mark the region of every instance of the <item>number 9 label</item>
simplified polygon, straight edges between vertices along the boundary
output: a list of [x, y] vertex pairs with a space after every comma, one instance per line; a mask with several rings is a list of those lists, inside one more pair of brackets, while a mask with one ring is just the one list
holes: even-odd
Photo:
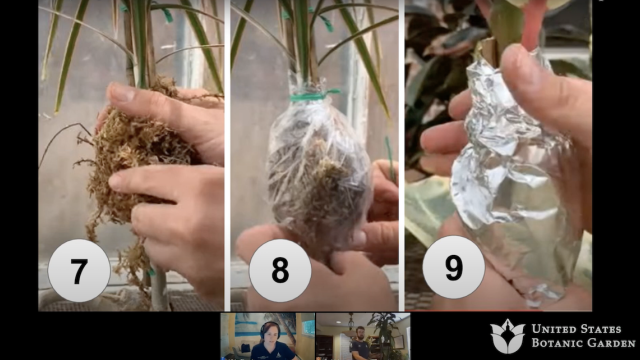
[[310, 259], [304, 250], [297, 243], [284, 239], [276, 239], [268, 242], [259, 247], [253, 255], [249, 265], [249, 275], [252, 286], [261, 296], [270, 301], [277, 302], [287, 302], [296, 299], [305, 291], [310, 281], [312, 272]]
[[427, 250], [423, 262], [423, 274], [426, 282], [435, 293], [445, 298], [452, 299], [464, 298], [474, 292], [482, 282], [485, 271], [485, 263], [482, 253], [476, 244], [462, 236], [448, 236], [438, 240]]

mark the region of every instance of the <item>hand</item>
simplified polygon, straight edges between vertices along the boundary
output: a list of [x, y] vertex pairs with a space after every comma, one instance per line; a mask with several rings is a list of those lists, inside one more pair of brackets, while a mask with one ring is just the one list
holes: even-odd
[[222, 308], [224, 303], [224, 169], [209, 165], [194, 166], [178, 165], [151, 165], [124, 170], [113, 175], [108, 182], [114, 191], [130, 194], [145, 194], [172, 201], [177, 204], [155, 204], [141, 203], [132, 209], [132, 226], [135, 233], [144, 239], [145, 250], [151, 261], [164, 271], [174, 270], [186, 278], [200, 296]]
[[[523, 110], [546, 126], [565, 133], [572, 137], [577, 148], [581, 171], [583, 222], [586, 230], [592, 233], [592, 83], [586, 80], [557, 76], [541, 68], [520, 45], [513, 45], [504, 52], [501, 62], [501, 70], [506, 84], [515, 100]], [[421, 146], [430, 154], [421, 159], [421, 165], [426, 170], [439, 176], [450, 176], [453, 162], [468, 141], [464, 128], [464, 121], [455, 121], [428, 129], [421, 135]], [[453, 119], [464, 119], [471, 108], [471, 97], [468, 89], [451, 100], [449, 111]]]
[[[335, 272], [311, 258], [312, 277], [309, 284], [304, 293], [290, 302], [278, 303], [267, 300], [258, 294], [253, 287], [249, 287], [246, 296], [246, 302], [249, 311], [342, 311], [346, 309], [357, 311], [397, 311], [398, 307], [390, 287], [388, 279], [382, 270], [371, 262], [361, 253], [351, 251], [334, 253], [331, 265]], [[264, 225], [249, 229], [241, 234], [237, 241], [237, 255], [248, 264], [255, 251], [263, 244], [274, 239], [288, 239], [295, 242], [296, 238], [292, 233], [277, 225]]]
[[354, 235], [353, 250], [366, 252], [370, 260], [379, 266], [398, 264], [399, 236], [398, 223], [399, 203], [398, 162], [393, 161], [393, 170], [396, 176], [395, 182], [390, 179], [391, 167], [389, 160], [381, 159], [373, 162], [372, 167], [373, 189], [374, 187], [373, 202], [368, 212], [367, 221], [363, 228]]
[[[580, 160], [582, 172], [582, 197], [584, 213], [584, 223], [587, 231], [591, 232], [591, 205], [592, 87], [589, 81], [556, 76], [545, 71], [530, 58], [529, 54], [518, 45], [507, 48], [502, 58], [501, 69], [505, 82], [518, 104], [530, 115], [546, 125], [568, 134], [574, 139]], [[521, 309], [527, 308], [525, 301], [517, 292], [493, 267], [490, 263], [486, 261], [486, 272], [482, 283], [476, 291], [463, 299], [449, 300], [435, 295], [432, 307], [438, 309]], [[424, 149], [432, 154], [421, 160], [422, 167], [439, 176], [450, 176], [452, 164], [459, 152], [468, 142], [462, 121], [456, 121], [429, 129], [422, 134], [421, 143]], [[591, 294], [575, 285], [570, 285], [564, 299], [546, 308], [549, 310], [568, 310], [591, 309]], [[463, 119], [471, 108], [471, 98], [468, 90], [453, 99], [449, 110], [452, 117], [456, 119]], [[453, 235], [470, 237], [462, 227], [459, 217], [455, 215], [445, 221], [437, 238]]]
[[[194, 146], [201, 156], [204, 163], [214, 165], [224, 166], [224, 102], [215, 99], [211, 100], [199, 99], [193, 101], [193, 105], [165, 96], [161, 93], [148, 90], [142, 90], [112, 82], [107, 89], [107, 97], [111, 105], [129, 116], [146, 117], [165, 124], [180, 135], [184, 140]], [[190, 98], [207, 94], [207, 90], [199, 89], [193, 89], [189, 90], [179, 89], [179, 97]], [[109, 107], [105, 107], [98, 115], [96, 129], [97, 134], [106, 120]]]
[[[473, 293], [464, 298], [452, 300], [435, 295], [432, 301], [431, 310], [517, 310], [528, 309], [526, 301], [505, 278], [498, 273], [489, 261], [485, 261], [485, 274], [481, 284]], [[561, 311], [578, 310], [592, 310], [592, 297], [590, 293], [577, 285], [573, 284], [566, 289], [565, 296], [560, 300], [547, 306], [543, 306], [541, 310], [557, 310]], [[439, 231], [438, 238], [455, 235], [467, 238], [472, 238], [463, 228], [460, 218], [456, 214], [445, 221]]]

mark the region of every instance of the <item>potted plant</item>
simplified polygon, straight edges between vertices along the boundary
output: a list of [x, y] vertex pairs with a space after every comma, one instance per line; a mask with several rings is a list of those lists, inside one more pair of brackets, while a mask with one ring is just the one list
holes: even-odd
[[[268, 194], [275, 220], [299, 235], [300, 244], [312, 258], [328, 266], [331, 252], [348, 247], [353, 233], [366, 219], [366, 213], [372, 198], [369, 157], [344, 115], [332, 106], [328, 94], [340, 92], [335, 89], [327, 89], [321, 74], [322, 64], [330, 55], [343, 46], [351, 43], [355, 45], [385, 114], [390, 121], [389, 111], [381, 87], [377, 68], [362, 37], [382, 26], [397, 21], [398, 14], [377, 22], [373, 18], [373, 9], [381, 9], [396, 13], [398, 9], [373, 4], [369, 1], [362, 3], [345, 3], [335, 0], [331, 6], [320, 0], [313, 9], [308, 0], [279, 0], [276, 5], [281, 16], [279, 23], [280, 37], [275, 36], [262, 24], [253, 18], [250, 12], [253, 1], [248, 0], [243, 7], [231, 2], [231, 8], [241, 17], [234, 35], [231, 50], [231, 69], [241, 42], [244, 27], [247, 22], [255, 26], [281, 50], [288, 60], [290, 92], [289, 108], [271, 126], [267, 164]], [[318, 60], [314, 31], [331, 31], [333, 25], [322, 15], [331, 11], [338, 11], [351, 35], [337, 44]], [[370, 25], [364, 29], [359, 28], [351, 11], [357, 8], [367, 8]]]
[[[38, 7], [52, 14], [49, 36], [43, 62], [42, 78], [46, 79], [46, 70], [59, 19], [70, 20], [74, 23], [66, 46], [56, 99], [54, 114], [58, 113], [62, 103], [65, 86], [80, 29], [84, 28], [95, 32], [114, 43], [126, 56], [126, 64], [123, 68], [130, 86], [159, 92], [180, 101], [189, 102], [195, 99], [181, 97], [173, 80], [156, 73], [156, 64], [169, 56], [182, 51], [197, 48], [203, 51], [211, 76], [217, 88], [217, 93], [205, 95], [217, 98], [222, 101], [224, 94], [220, 72], [212, 48], [222, 49], [223, 44], [211, 44], [197, 15], [203, 15], [219, 24], [223, 24], [223, 19], [193, 7], [189, 0], [181, 0], [179, 4], [159, 4], [150, 0], [112, 0], [112, 21], [115, 33], [120, 19], [124, 24], [124, 43], [82, 21], [90, 4], [88, 0], [79, 0], [75, 16], [69, 16], [61, 13], [63, 0], [52, 1], [52, 8]], [[172, 130], [161, 124], [145, 119], [129, 117], [114, 109], [109, 109], [106, 122], [100, 132], [94, 135], [79, 123], [62, 128], [50, 141], [42, 157], [41, 164], [51, 143], [59, 133], [73, 126], [80, 126], [88, 137], [78, 137], [79, 141], [91, 145], [95, 151], [95, 158], [79, 160], [76, 164], [85, 163], [93, 168], [87, 189], [97, 202], [97, 210], [90, 218], [86, 226], [88, 239], [97, 243], [96, 228], [103, 217], [116, 224], [130, 223], [131, 209], [140, 202], [162, 203], [166, 201], [148, 196], [118, 194], [109, 189], [108, 180], [113, 173], [131, 167], [162, 163], [185, 164], [196, 164], [200, 162], [199, 155]], [[166, 275], [150, 264], [142, 245], [142, 238], [121, 255], [116, 272], [127, 270], [129, 283], [138, 287], [145, 307], [157, 311], [166, 311], [170, 310], [166, 287]], [[179, 49], [158, 59], [153, 46], [153, 29], [150, 12], [157, 10], [163, 11], [170, 22], [170, 9], [184, 11], [200, 45], [196, 47]], [[212, 0], [212, 8], [217, 14], [216, 1]], [[142, 280], [137, 275], [139, 271], [146, 275]], [[219, 40], [221, 37], [217, 26]]]
[[373, 313], [371, 319], [367, 325], [367, 326], [375, 323], [376, 327], [374, 331], [374, 334], [379, 331], [380, 341], [382, 356], [381, 360], [401, 360], [402, 356], [401, 352], [395, 349], [395, 342], [392, 333], [394, 329], [399, 330], [395, 323], [396, 315], [392, 313]]

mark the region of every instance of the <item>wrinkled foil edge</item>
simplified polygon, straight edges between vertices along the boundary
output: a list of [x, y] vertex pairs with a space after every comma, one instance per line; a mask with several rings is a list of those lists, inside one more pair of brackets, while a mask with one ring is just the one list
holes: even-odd
[[[566, 287], [570, 285], [580, 250], [583, 228], [580, 204], [579, 166], [571, 140], [566, 136], [547, 128], [519, 107], [506, 86], [499, 69], [495, 69], [481, 57], [467, 69], [473, 106], [464, 122], [469, 142], [452, 165], [451, 196], [464, 227], [479, 246], [488, 262], [520, 292], [532, 309], [558, 301], [564, 296]], [[548, 71], [552, 71], [550, 64], [538, 48], [529, 54]]]

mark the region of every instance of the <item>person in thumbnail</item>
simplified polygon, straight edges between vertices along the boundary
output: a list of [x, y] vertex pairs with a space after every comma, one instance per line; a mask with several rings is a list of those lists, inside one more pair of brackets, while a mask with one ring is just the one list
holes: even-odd
[[[142, 203], [134, 207], [131, 213], [132, 230], [144, 240], [145, 251], [152, 263], [165, 271], [175, 271], [188, 280], [200, 297], [223, 310], [224, 304], [224, 102], [217, 99], [200, 99], [188, 104], [168, 97], [158, 92], [138, 89], [117, 83], [111, 83], [106, 90], [109, 105], [129, 116], [148, 117], [173, 129], [201, 155], [204, 165], [195, 166], [162, 164], [131, 168], [113, 174], [108, 183], [114, 192], [144, 194], [172, 201], [175, 205]], [[179, 89], [179, 95], [184, 98], [193, 98], [209, 93], [203, 89]], [[95, 133], [99, 133], [106, 121], [107, 106], [98, 115]]]
[[278, 324], [274, 322], [267, 322], [261, 327], [260, 334], [261, 338], [260, 343], [252, 348], [250, 360], [293, 360], [296, 356], [286, 344], [278, 341], [281, 332]]
[[350, 350], [349, 350], [352, 355], [352, 360], [369, 360], [370, 351], [368, 343], [364, 341], [365, 328], [359, 325], [356, 330], [356, 337], [351, 341], [350, 346]]

